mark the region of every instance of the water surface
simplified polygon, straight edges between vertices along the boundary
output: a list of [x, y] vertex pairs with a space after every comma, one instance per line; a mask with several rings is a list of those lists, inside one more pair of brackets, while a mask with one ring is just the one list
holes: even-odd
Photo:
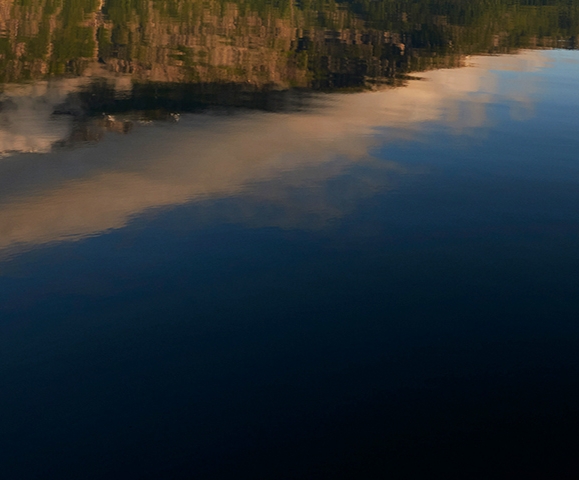
[[0, 102], [0, 451], [2, 478], [421, 478], [443, 474], [447, 478], [575, 478], [577, 471], [578, 384], [579, 150], [579, 53], [573, 49], [579, 22], [575, 2], [413, 2], [286, 3], [234, 2], [68, 2], [0, 2], [0, 60], [3, 71]]

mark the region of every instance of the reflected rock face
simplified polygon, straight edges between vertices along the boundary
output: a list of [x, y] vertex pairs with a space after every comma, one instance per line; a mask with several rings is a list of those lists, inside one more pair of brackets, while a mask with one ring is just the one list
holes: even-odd
[[0, 0], [0, 81], [17, 82], [57, 75], [90, 75], [91, 65], [98, 61], [108, 73], [128, 75], [133, 82], [244, 84], [249, 87], [285, 89], [292, 87], [336, 88], [357, 87], [387, 80], [412, 71], [459, 65], [463, 54], [486, 53], [504, 53], [520, 47], [574, 46], [579, 24], [579, 6], [556, 0], [540, 7], [504, 0], [491, 3], [479, 0], [458, 3], [447, 0], [400, 2], [312, 2], [242, 0], [232, 1], [207, 1], [183, 0], [163, 2], [104, 0]]
[[239, 108], [277, 112], [308, 109], [311, 91], [356, 91], [405, 85], [413, 72], [464, 66], [473, 53], [507, 53], [523, 47], [572, 46], [579, 30], [579, 7], [558, 0], [542, 6], [514, 5], [512, 1], [458, 3], [447, 0], [379, 3], [349, 2], [302, 3], [249, 0], [200, 2], [189, 0], [158, 2], [106, 0], [0, 0], [0, 82], [0, 149], [1, 156], [17, 152], [49, 152], [52, 148], [99, 141], [107, 131], [126, 133], [137, 123], [163, 119], [175, 121], [179, 114], [214, 109], [229, 111]]

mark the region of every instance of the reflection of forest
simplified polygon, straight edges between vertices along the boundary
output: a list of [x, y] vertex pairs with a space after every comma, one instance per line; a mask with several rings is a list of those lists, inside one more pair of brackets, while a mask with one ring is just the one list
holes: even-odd
[[105, 72], [130, 74], [133, 82], [176, 82], [194, 84], [243, 84], [250, 88], [272, 87], [276, 89], [295, 87], [334, 88], [360, 86], [373, 81], [388, 81], [403, 73], [459, 64], [462, 54], [504, 52], [523, 47], [574, 46], [579, 24], [579, 4], [563, 0], [429, 0], [337, 1], [195, 0], [0, 0], [0, 82], [16, 82], [56, 75], [81, 75], [98, 60]]

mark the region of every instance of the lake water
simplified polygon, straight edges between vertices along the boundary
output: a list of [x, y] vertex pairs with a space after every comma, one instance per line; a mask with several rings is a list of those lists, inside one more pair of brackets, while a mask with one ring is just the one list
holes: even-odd
[[574, 50], [579, 32], [579, 6], [576, 2], [450, 1], [306, 3], [245, 1], [217, 2], [175, 1], [0, 0], [0, 301], [0, 477], [4, 479], [182, 479], [578, 478], [579, 462], [579, 51]]

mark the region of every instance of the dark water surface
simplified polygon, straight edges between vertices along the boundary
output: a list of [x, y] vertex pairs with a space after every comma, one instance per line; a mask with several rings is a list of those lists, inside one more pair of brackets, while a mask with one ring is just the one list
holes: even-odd
[[579, 53], [574, 49], [579, 23], [577, 2], [452, 1], [300, 3], [167, 1], [0, 1], [0, 289], [0, 479], [455, 478], [579, 478]]

